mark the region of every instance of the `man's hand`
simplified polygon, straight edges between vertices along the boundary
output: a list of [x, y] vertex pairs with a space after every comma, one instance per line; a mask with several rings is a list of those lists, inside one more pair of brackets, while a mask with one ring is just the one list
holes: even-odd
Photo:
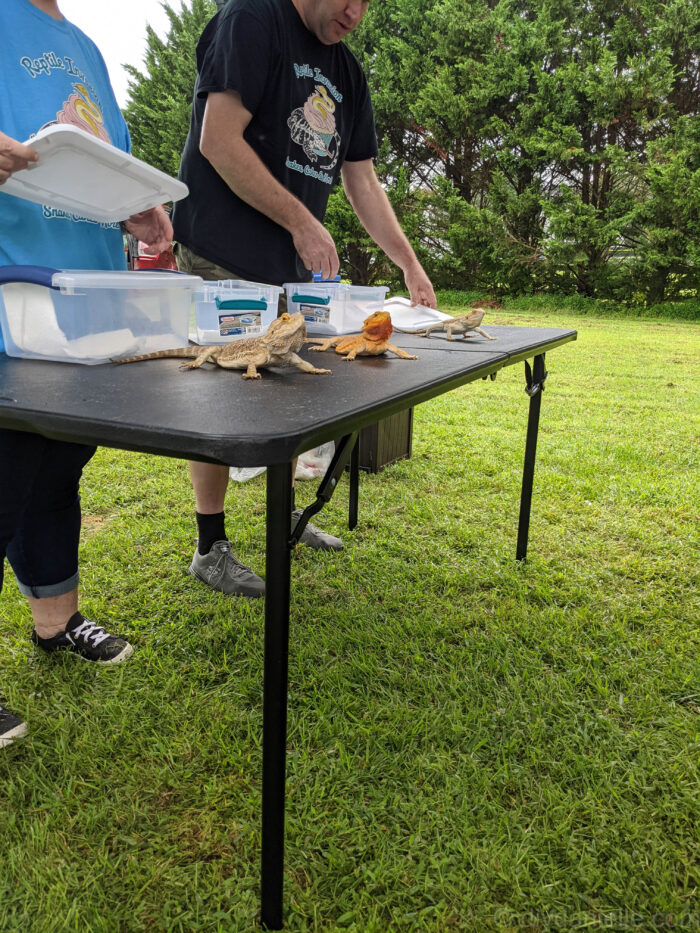
[[406, 287], [408, 288], [412, 305], [421, 305], [433, 309], [437, 309], [437, 302], [433, 287], [430, 280], [422, 267], [418, 264], [408, 270], [404, 270], [404, 276]]
[[125, 227], [130, 234], [147, 245], [151, 254], [156, 255], [172, 246], [173, 230], [170, 220], [163, 207], [159, 206], [133, 215], [125, 221]]
[[340, 264], [333, 238], [323, 225], [312, 215], [305, 211], [300, 223], [292, 229], [292, 233], [294, 245], [307, 270], [321, 273], [323, 279], [332, 279], [336, 276]]
[[39, 160], [39, 156], [35, 150], [0, 132], [0, 185], [7, 181], [14, 172], [27, 168], [29, 164]]

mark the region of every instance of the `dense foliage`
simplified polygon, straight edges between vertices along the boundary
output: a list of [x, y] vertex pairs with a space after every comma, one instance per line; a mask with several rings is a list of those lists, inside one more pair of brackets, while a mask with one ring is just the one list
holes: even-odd
[[[700, 5], [681, 0], [477, 0], [384, 0], [371, 6], [361, 26], [347, 41], [363, 63], [371, 85], [381, 149], [378, 170], [401, 222], [438, 287], [483, 288], [502, 294], [546, 290], [649, 303], [698, 292], [700, 269]], [[202, 0], [183, 1], [181, 14], [170, 13], [172, 29], [166, 45], [150, 34], [146, 78], [133, 69], [132, 102], [127, 110], [138, 152], [170, 171], [176, 166], [187, 123], [194, 72], [193, 45], [216, 4]], [[360, 227], [339, 187], [332, 195], [327, 220], [339, 246], [343, 271], [355, 282], [389, 281], [396, 273]]]
[[151, 27], [147, 27], [147, 45], [143, 72], [130, 65], [124, 65], [131, 78], [129, 85], [129, 101], [124, 113], [132, 138], [133, 151], [140, 158], [172, 175], [177, 175], [181, 155], [188, 131], [192, 98], [196, 75], [195, 48], [205, 25], [216, 12], [216, 3], [212, 0], [181, 0], [181, 7], [178, 13], [167, 3], [162, 4], [170, 23], [170, 29], [164, 42]]

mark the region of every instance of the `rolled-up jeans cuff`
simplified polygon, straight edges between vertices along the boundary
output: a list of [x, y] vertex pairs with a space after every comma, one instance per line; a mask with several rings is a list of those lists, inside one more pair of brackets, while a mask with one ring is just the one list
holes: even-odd
[[36, 598], [49, 598], [63, 595], [70, 592], [78, 586], [79, 580], [79, 573], [77, 572], [66, 580], [53, 584], [41, 586], [27, 586], [17, 579], [17, 585], [19, 590], [24, 596]]

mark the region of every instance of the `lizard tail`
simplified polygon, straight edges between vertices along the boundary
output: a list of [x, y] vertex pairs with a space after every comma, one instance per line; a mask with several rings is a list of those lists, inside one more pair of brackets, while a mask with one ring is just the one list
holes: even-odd
[[198, 356], [203, 347], [186, 347], [169, 350], [165, 350], [124, 358], [118, 358], [110, 360], [116, 364], [120, 364], [162, 358], [193, 358]]

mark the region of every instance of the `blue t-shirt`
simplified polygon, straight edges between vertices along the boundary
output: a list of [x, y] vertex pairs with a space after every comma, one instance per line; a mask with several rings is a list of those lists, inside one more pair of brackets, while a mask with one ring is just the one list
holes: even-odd
[[[79, 127], [126, 152], [130, 151], [129, 133], [115, 98], [104, 61], [95, 44], [68, 20], [55, 20], [26, 0], [0, 0], [0, 32], [2, 47], [0, 55], [0, 131], [21, 142], [26, 142], [43, 127], [53, 123], [65, 123]], [[0, 185], [0, 264], [35, 264], [67, 269], [122, 269], [126, 267], [121, 230], [118, 223], [103, 224], [6, 194]]]

